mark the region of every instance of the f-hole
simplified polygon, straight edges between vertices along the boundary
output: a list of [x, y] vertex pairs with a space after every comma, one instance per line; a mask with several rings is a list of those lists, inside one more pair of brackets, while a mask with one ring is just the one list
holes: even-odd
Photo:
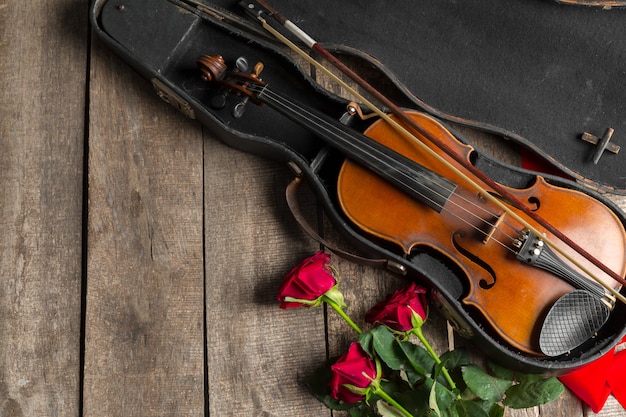
[[488, 280], [482, 279], [479, 282], [479, 286], [483, 289], [489, 289], [493, 287], [496, 283], [496, 275], [494, 270], [485, 262], [477, 256], [472, 253], [468, 250], [463, 247], [459, 241], [464, 238], [464, 232], [458, 231], [453, 234], [453, 238], [452, 240], [455, 247], [459, 252], [472, 262], [480, 267], [488, 273], [491, 277], [491, 282], [486, 281]]
[[540, 207], [540, 200], [536, 197], [532, 196], [528, 198], [528, 201], [531, 206], [530, 209], [533, 211], [537, 211]]

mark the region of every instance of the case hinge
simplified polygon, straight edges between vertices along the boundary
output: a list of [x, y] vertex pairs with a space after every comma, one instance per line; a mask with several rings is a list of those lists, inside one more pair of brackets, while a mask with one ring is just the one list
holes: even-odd
[[151, 82], [156, 91], [157, 95], [163, 100], [168, 103], [181, 112], [186, 116], [191, 119], [195, 119], [196, 118], [194, 109], [191, 106], [187, 101], [182, 99], [179, 95], [166, 85], [156, 78], [152, 78]]

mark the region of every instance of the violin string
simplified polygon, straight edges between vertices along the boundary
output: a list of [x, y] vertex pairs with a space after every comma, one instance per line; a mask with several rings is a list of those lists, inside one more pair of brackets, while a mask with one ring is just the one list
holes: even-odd
[[[408, 139], [415, 138], [410, 132], [369, 101], [361, 94], [309, 55], [266, 22], [263, 17], [257, 17], [263, 27], [300, 56], [313, 65], [360, 100], [401, 133]], [[620, 284], [626, 284], [626, 280], [557, 229], [522, 205], [520, 207], [525, 214], [536, 221], [547, 229], [569, 247], [573, 249]], [[544, 235], [542, 240], [579, 269], [586, 275], [601, 285], [610, 293], [626, 305], [626, 297], [608, 283], [603, 280], [565, 250], [552, 239]], [[467, 175], [454, 168], [463, 177], [467, 184], [481, 192], [484, 197], [503, 209], [512, 217], [523, 225], [536, 235], [542, 235], [539, 230], [518, 214], [514, 212], [488, 193], [477, 183]], [[354, 81], [361, 78], [345, 67]], [[345, 66], [338, 62], [332, 63], [344, 71]], [[484, 180], [491, 182], [499, 188], [501, 187], [486, 176]], [[329, 58], [333, 56], [328, 52]], [[319, 47], [322, 51], [326, 51]]]
[[[332, 135], [337, 135], [344, 132], [338, 129], [327, 121], [295, 102], [290, 100], [266, 86], [262, 87], [252, 84], [247, 88], [258, 95], [256, 97], [263, 101], [272, 102], [278, 105], [298, 111], [298, 114], [320, 130]], [[444, 205], [438, 203], [428, 196], [420, 192], [414, 188], [409, 189], [443, 210], [445, 210], [450, 214], [462, 222], [465, 223], [484, 237], [490, 235], [469, 220], [457, 214]], [[508, 237], [511, 241], [515, 239], [502, 229], [498, 225], [487, 220], [471, 210], [454, 201], [447, 201], [452, 204], [470, 216]], [[471, 201], [464, 196], [456, 194], [456, 196], [476, 208], [493, 217], [499, 216]], [[493, 240], [504, 248], [514, 253], [516, 252], [505, 243], [492, 236]], [[446, 197], [434, 188], [430, 187], [429, 190], [438, 196]], [[400, 174], [405, 175], [394, 167], [388, 165], [388, 168], [393, 169]], [[454, 188], [450, 188], [445, 191], [453, 192]], [[512, 224], [508, 226], [515, 230]], [[357, 134], [352, 136], [358, 138]], [[395, 162], [402, 164], [399, 160]], [[259, 97], [262, 92], [263, 97]], [[360, 142], [364, 142], [359, 138]]]
[[[320, 125], [320, 123], [314, 123], [318, 128], [322, 128], [327, 132], [331, 134], [338, 134], [328, 129], [328, 127], [335, 128], [329, 122], [309, 111], [309, 110], [295, 102], [266, 87], [261, 88], [250, 85], [249, 90], [259, 93], [263, 92], [264, 95], [272, 95], [276, 102], [283, 106], [299, 109], [302, 115], [309, 114], [308, 122], [313, 122], [313, 116], [315, 120], [319, 120], [325, 125]], [[481, 206], [462, 195], [457, 194], [457, 196], [468, 204], [488, 215], [497, 218], [498, 214], [490, 211], [486, 208]], [[479, 215], [463, 207], [460, 204], [452, 202], [458, 207], [471, 213], [477, 219], [488, 223], [488, 225], [494, 227], [495, 224], [490, 223]], [[434, 188], [428, 188], [434, 194], [445, 199], [444, 194], [440, 193]], [[353, 133], [353, 139], [363, 142], [359, 134]], [[448, 188], [444, 185], [441, 186], [448, 192], [452, 193], [455, 188]], [[400, 173], [394, 166], [388, 166], [388, 168], [393, 169]], [[437, 206], [442, 209], [446, 208], [440, 204]], [[401, 161], [395, 161], [398, 165], [402, 165]], [[426, 195], [420, 194], [423, 198], [428, 198]], [[508, 225], [515, 231], [514, 225]], [[344, 133], [343, 131], [337, 129], [337, 132]], [[429, 202], [436, 203], [431, 198]], [[418, 192], [414, 188], [410, 191]], [[519, 234], [521, 230], [516, 230]], [[511, 235], [506, 236], [513, 238]]]
[[[468, 226], [482, 236], [500, 246], [505, 250], [517, 256], [517, 251], [507, 244], [495, 237], [495, 233], [500, 233], [507, 237], [511, 243], [515, 239], [504, 230], [501, 225], [509, 227], [514, 231], [520, 233], [517, 229], [507, 222], [493, 223], [485, 219], [473, 211], [449, 198], [450, 195], [454, 195], [474, 207], [495, 217], [499, 216], [471, 201], [464, 196], [454, 193], [455, 188], [447, 188], [452, 193], [446, 197], [435, 188], [429, 187], [427, 183], [424, 184], [429, 191], [447, 201], [445, 205], [438, 203], [432, 198], [405, 183], [404, 186], [424, 199], [432, 203], [442, 211], [446, 210], [449, 214]], [[305, 107], [277, 93], [266, 86], [260, 87], [254, 84], [248, 86], [249, 91], [257, 93], [258, 99], [269, 104], [273, 104], [279, 108], [287, 108], [297, 114], [311, 126], [330, 135], [347, 135], [352, 139], [364, 145], [369, 146], [368, 141], [376, 142], [372, 139], [359, 133], [346, 131], [339, 128], [327, 119], [311, 111]], [[479, 221], [493, 228], [493, 233], [487, 233], [480, 227], [469, 220], [451, 210], [449, 204], [460, 209], [462, 213], [467, 213]], [[395, 167], [384, 162], [378, 161], [385, 164], [387, 168], [395, 170], [399, 174], [408, 178], [403, 171], [395, 169]], [[402, 161], [394, 159], [397, 165], [403, 165]], [[387, 155], [393, 159], [392, 153]], [[503, 212], [501, 216], [507, 214]]]

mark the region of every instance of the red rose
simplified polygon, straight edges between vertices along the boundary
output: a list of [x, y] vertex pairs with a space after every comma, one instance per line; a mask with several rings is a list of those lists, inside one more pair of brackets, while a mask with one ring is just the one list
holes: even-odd
[[331, 391], [331, 396], [336, 399], [349, 403], [359, 402], [365, 398], [364, 394], [355, 393], [348, 386], [354, 387], [362, 390], [366, 390], [377, 376], [376, 366], [374, 362], [363, 350], [358, 342], [353, 342], [346, 353], [338, 359], [336, 363], [331, 366], [332, 376], [329, 384]]
[[[330, 262], [330, 256], [320, 251], [314, 255], [306, 259], [292, 269], [287, 275], [282, 283], [278, 293], [278, 300], [282, 309], [299, 307], [304, 305], [318, 305], [314, 302], [334, 287], [337, 282], [330, 268], [327, 266]], [[294, 300], [301, 300], [312, 301], [309, 304], [293, 301]]]
[[420, 316], [422, 320], [426, 320], [426, 289], [411, 282], [409, 286], [399, 289], [382, 302], [374, 306], [365, 318], [366, 321], [376, 325], [381, 324], [385, 325], [394, 330], [404, 332], [413, 329], [412, 318], [413, 312]]

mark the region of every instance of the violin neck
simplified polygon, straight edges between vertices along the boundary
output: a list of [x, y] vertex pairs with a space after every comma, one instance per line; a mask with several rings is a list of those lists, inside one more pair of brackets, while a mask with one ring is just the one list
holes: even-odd
[[400, 189], [438, 212], [440, 212], [457, 187], [455, 183], [416, 163], [410, 159], [394, 151], [317, 110], [296, 102], [273, 90], [268, 86], [264, 86], [257, 94], [256, 98], [295, 122], [313, 132], [321, 139], [340, 151], [349, 159], [370, 170]]

